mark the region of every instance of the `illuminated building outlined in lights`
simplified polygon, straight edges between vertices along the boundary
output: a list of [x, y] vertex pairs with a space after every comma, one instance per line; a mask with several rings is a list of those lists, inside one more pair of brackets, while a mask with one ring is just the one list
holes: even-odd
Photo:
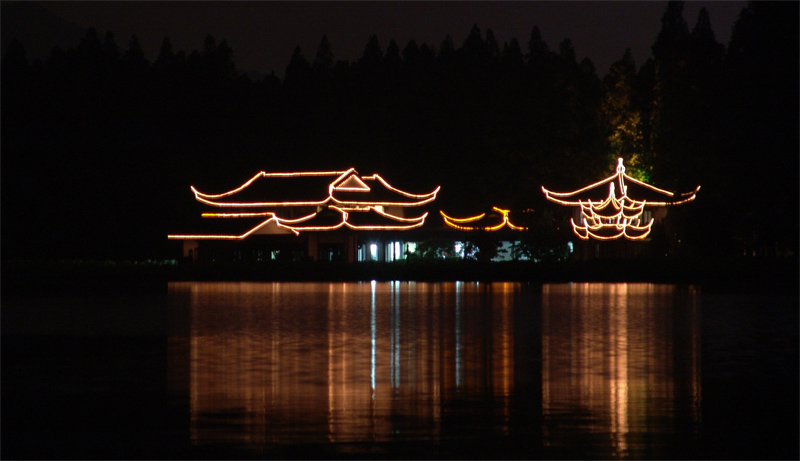
[[664, 190], [638, 180], [626, 174], [623, 159], [619, 157], [615, 174], [595, 183], [575, 191], [560, 193], [551, 191], [542, 186], [542, 190], [548, 200], [561, 205], [579, 207], [580, 211], [580, 222], [576, 223], [574, 217], [570, 221], [575, 234], [582, 240], [615, 240], [623, 237], [629, 240], [642, 240], [648, 237], [655, 219], [652, 214], [645, 211], [645, 207], [666, 207], [680, 205], [694, 200], [700, 186], [692, 191], [680, 194]]
[[236, 188], [217, 194], [203, 193], [193, 186], [189, 187], [197, 201], [218, 211], [202, 212], [201, 218], [213, 218], [222, 224], [205, 224], [205, 228], [216, 227], [216, 231], [203, 233], [178, 233], [168, 235], [168, 239], [184, 241], [184, 258], [196, 260], [201, 241], [232, 242], [243, 241], [258, 235], [269, 235], [290, 243], [297, 249], [299, 240], [290, 238], [303, 235], [304, 248], [299, 247], [312, 260], [341, 258], [348, 261], [376, 259], [389, 261], [401, 258], [408, 243], [399, 241], [382, 242], [382, 235], [368, 241], [356, 237], [355, 232], [400, 232], [422, 227], [429, 213], [423, 210], [412, 214], [408, 208], [421, 207], [434, 201], [441, 187], [425, 194], [415, 194], [394, 187], [378, 174], [359, 175], [355, 168], [340, 171], [307, 171], [284, 173], [270, 173], [261, 171]]

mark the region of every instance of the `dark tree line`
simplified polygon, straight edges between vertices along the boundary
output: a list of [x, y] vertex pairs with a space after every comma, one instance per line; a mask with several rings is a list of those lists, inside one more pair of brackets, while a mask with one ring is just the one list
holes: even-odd
[[703, 9], [691, 30], [682, 16], [683, 3], [670, 2], [650, 58], [639, 68], [628, 50], [602, 79], [588, 59], [578, 62], [569, 38], [551, 49], [534, 26], [526, 43], [497, 41], [492, 32], [475, 26], [459, 46], [448, 35], [439, 45], [383, 43], [375, 36], [369, 37], [362, 57], [352, 63], [335, 59], [334, 46], [324, 36], [312, 56], [297, 47], [282, 79], [273, 74], [255, 81], [237, 71], [232, 48], [208, 35], [199, 51], [175, 51], [166, 37], [154, 62], [146, 60], [135, 35], [122, 48], [111, 31], [102, 36], [92, 28], [74, 50], [55, 49], [45, 62], [28, 62], [23, 45], [13, 41], [4, 52], [2, 64], [2, 234], [4, 258], [160, 258], [173, 256], [165, 236], [198, 212], [188, 185], [211, 191], [227, 190], [260, 171], [357, 168], [362, 173], [379, 172], [401, 188], [424, 191], [443, 185], [437, 207], [454, 214], [487, 210], [493, 205], [547, 211], [563, 223], [567, 212], [543, 201], [540, 186], [564, 190], [576, 188], [612, 173], [616, 157], [623, 156], [631, 173], [667, 189], [688, 190], [702, 184], [700, 197], [692, 206], [675, 211], [666, 232], [683, 239], [681, 251], [714, 255], [771, 255], [797, 252], [798, 208], [798, 3], [753, 2], [743, 9], [727, 47], [716, 42], [708, 14]]

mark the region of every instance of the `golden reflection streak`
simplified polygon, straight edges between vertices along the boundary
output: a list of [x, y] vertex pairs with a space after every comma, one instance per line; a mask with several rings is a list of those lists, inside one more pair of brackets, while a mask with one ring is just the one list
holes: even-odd
[[[304, 283], [194, 283], [183, 285], [190, 292], [190, 340], [186, 359], [189, 363], [190, 429], [192, 443], [223, 442], [244, 443], [264, 449], [266, 443], [294, 443], [306, 437], [327, 442], [386, 441], [421, 431], [415, 421], [429, 421], [425, 433], [435, 440], [442, 429], [442, 407], [450, 397], [458, 397], [453, 377], [459, 369], [461, 392], [489, 393], [504, 400], [498, 409], [503, 431], [508, 432], [510, 396], [513, 391], [514, 345], [512, 322], [516, 284], [407, 284], [396, 282], [326, 284]], [[318, 435], [286, 432], [291, 427], [319, 427]], [[462, 350], [455, 354], [456, 334]], [[402, 416], [396, 422], [389, 415]]]
[[627, 284], [612, 285], [612, 292], [617, 291], [611, 315], [612, 329], [611, 337], [612, 347], [612, 367], [610, 387], [612, 395], [610, 413], [612, 417], [612, 431], [615, 436], [615, 444], [617, 453], [624, 453], [628, 450], [627, 439], [629, 430], [628, 399], [628, 357]]
[[328, 441], [334, 442], [333, 433], [334, 435], [333, 416], [334, 409], [333, 405], [334, 403], [333, 374], [333, 357], [334, 353], [333, 348], [333, 329], [329, 327], [334, 323], [332, 309], [327, 309], [328, 321], [328, 358], [327, 365], [328, 411]]
[[[542, 407], [544, 419], [543, 440], [545, 446], [577, 443], [574, 436], [556, 431], [561, 418], [587, 418], [589, 422], [588, 433], [607, 434], [613, 439], [613, 456], [634, 456], [639, 447], [631, 446], [631, 431], [647, 431], [653, 421], [680, 418], [676, 405], [691, 405], [691, 414], [699, 423], [700, 405], [699, 335], [697, 318], [696, 293], [690, 288], [688, 312], [681, 311], [683, 303], [673, 304], [675, 286], [644, 284], [558, 284], [542, 286]], [[675, 396], [677, 385], [690, 385], [690, 402]], [[675, 340], [681, 340], [687, 347], [676, 347]]]

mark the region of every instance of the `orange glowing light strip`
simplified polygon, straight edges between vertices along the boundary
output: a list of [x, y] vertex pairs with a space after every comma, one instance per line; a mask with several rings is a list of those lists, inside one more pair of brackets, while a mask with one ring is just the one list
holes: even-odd
[[408, 202], [377, 202], [349, 201], [341, 200], [331, 197], [329, 197], [333, 202], [339, 205], [352, 206], [373, 206], [398, 207], [419, 206], [424, 205], [433, 201], [436, 197], [431, 197], [427, 199], [417, 202], [410, 203]]
[[270, 212], [232, 213], [217, 213], [205, 212], [201, 214], [201, 217], [208, 218], [244, 218], [253, 217], [270, 216], [274, 216], [274, 212]]
[[[374, 211], [380, 215], [400, 222], [416, 222], [420, 220], [420, 219], [424, 220], [428, 213], [426, 211], [421, 217], [413, 218], [406, 218], [394, 215], [383, 211], [375, 207], [371, 207], [373, 211]], [[331, 208], [336, 208], [335, 206], [331, 206]]]
[[401, 225], [386, 225], [382, 226], [374, 225], [358, 225], [352, 224], [346, 219], [349, 218], [349, 214], [341, 208], [334, 206], [330, 206], [330, 208], [340, 211], [345, 215], [345, 225], [354, 230], [406, 230], [419, 227], [423, 225], [424, 221], [428, 214], [426, 211], [421, 217], [413, 218], [405, 218], [390, 214], [373, 207], [371, 207], [373, 211], [384, 217], [400, 222], [409, 223], [413, 224], [403, 226]]
[[349, 182], [351, 181], [356, 182], [356, 186], [342, 186], [340, 185], [334, 186], [334, 190], [344, 191], [348, 191], [367, 192], [371, 190], [356, 174], [352, 174], [354, 175], [349, 176], [347, 180], [342, 182]]
[[198, 240], [240, 240], [244, 239], [272, 221], [274, 221], [278, 226], [286, 228], [298, 235], [298, 232], [286, 226], [281, 226], [278, 219], [273, 216], [241, 235], [210, 235], [194, 234], [181, 235], [183, 234], [175, 235], [168, 235], [168, 239], [179, 240], [197, 239]]
[[342, 221], [330, 226], [310, 226], [306, 227], [300, 226], [288, 226], [281, 223], [276, 223], [281, 227], [288, 229], [298, 235], [302, 231], [329, 231], [334, 230], [340, 228], [345, 224], [347, 217], [347, 213], [343, 213], [342, 217]]
[[314, 217], [317, 213], [294, 219], [285, 219], [279, 218], [270, 212], [260, 213], [203, 213], [204, 217], [250, 217], [256, 215], [272, 215], [269, 219], [261, 223], [246, 233], [239, 235], [204, 235], [200, 234], [168, 235], [168, 239], [195, 239], [218, 240], [242, 240], [273, 220], [278, 227], [287, 229], [297, 235], [302, 231], [330, 231], [346, 226], [354, 230], [406, 230], [423, 226], [428, 213], [416, 218], [405, 218], [390, 214], [375, 208], [371, 209], [384, 217], [400, 222], [410, 224], [404, 225], [356, 225], [348, 222], [349, 212], [332, 205], [330, 208], [342, 212], [342, 221], [334, 225], [326, 226], [299, 226], [295, 225], [309, 220]]
[[440, 211], [445, 223], [449, 226], [459, 230], [471, 231], [475, 230], [494, 231], [501, 229], [504, 225], [514, 230], [527, 230], [527, 228], [513, 225], [508, 218], [508, 213], [511, 211], [502, 209], [493, 206], [493, 210], [502, 214], [503, 220], [500, 224], [493, 226], [489, 226], [481, 228], [469, 226], [463, 226], [459, 224], [477, 221], [485, 216], [485, 213], [477, 216], [465, 218], [453, 218]]
[[408, 222], [413, 222], [413, 224], [405, 225], [386, 225], [382, 226], [374, 225], [355, 225], [350, 223], [346, 221], [345, 224], [348, 227], [354, 230], [407, 230], [420, 227], [424, 224], [424, 221], [428, 213], [426, 212], [419, 218], [415, 222], [409, 219]]
[[324, 176], [339, 175], [355, 170], [352, 168], [346, 172], [338, 171], [325, 171], [303, 172], [277, 173], [267, 173], [263, 171], [258, 173], [239, 187], [224, 193], [218, 194], [206, 194], [199, 191], [192, 186], [190, 186], [196, 195], [209, 199], [214, 199], [232, 195], [246, 188], [257, 179], [264, 177], [295, 177], [318, 176]]
[[384, 185], [388, 189], [392, 191], [410, 198], [423, 199], [435, 196], [440, 190], [441, 186], [439, 186], [433, 191], [429, 193], [425, 194], [412, 194], [408, 192], [403, 191], [392, 186], [386, 181], [377, 173], [370, 176], [365, 176], [361, 178], [368, 180], [372, 180], [376, 179]]
[[[247, 237], [268, 223], [274, 221], [278, 227], [284, 228], [289, 230], [299, 236], [298, 231], [293, 228], [297, 226], [290, 226], [283, 223], [294, 224], [306, 221], [316, 216], [316, 212], [299, 218], [291, 219], [285, 219], [279, 218], [272, 213], [267, 212], [262, 215], [272, 215], [269, 219], [259, 224], [252, 229], [240, 235], [215, 235], [211, 234], [179, 235], [168, 235], [168, 239], [203, 239], [226, 240], [241, 240]], [[203, 213], [203, 217], [251, 217], [249, 216], [230, 216], [233, 215], [261, 215], [261, 213], [242, 213], [238, 214], [214, 213]]]
[[[580, 238], [588, 241], [590, 237], [599, 240], [613, 240], [623, 236], [630, 240], [642, 240], [648, 236], [653, 222], [652, 217], [646, 226], [638, 226], [628, 223], [605, 225], [604, 224], [592, 225], [588, 224], [584, 217], [584, 226], [579, 226], [571, 220], [574, 232]], [[604, 228], [611, 228], [613, 227], [620, 231], [614, 235], [606, 236], [597, 234], [594, 232]], [[628, 234], [628, 229], [645, 232], [637, 236]]]
[[348, 205], [357, 206], [361, 205], [376, 206], [420, 206], [432, 202], [441, 188], [439, 185], [433, 192], [425, 194], [412, 194], [393, 187], [381, 177], [377, 173], [370, 176], [364, 176], [360, 179], [367, 180], [377, 180], [382, 183], [384, 187], [391, 191], [403, 196], [420, 200], [413, 203], [403, 202], [386, 202], [364, 201], [349, 201], [336, 199], [333, 195], [333, 191], [336, 187], [336, 183], [344, 179], [342, 176], [329, 186], [330, 198], [336, 203], [340, 205]]
[[261, 213], [202, 213], [201, 217], [222, 218], [241, 218], [265, 216], [272, 216], [277, 222], [284, 223], [297, 223], [306, 221], [316, 216], [316, 212], [310, 214], [299, 218], [282, 218], [278, 217], [272, 212], [265, 212]]
[[196, 196], [196, 199], [201, 202], [210, 205], [220, 207], [278, 207], [301, 206], [321, 206], [326, 204], [332, 198], [328, 197], [319, 201], [282, 202], [235, 202], [231, 203], [225, 202], [215, 202]]
[[[651, 185], [638, 180], [626, 174], [622, 158], [618, 158], [617, 172], [613, 175], [595, 183], [575, 191], [562, 193], [554, 192], [547, 190], [543, 185], [541, 188], [547, 199], [556, 203], [569, 206], [580, 205], [576, 202], [558, 199], [573, 196], [580, 193], [594, 188], [614, 180], [617, 177], [623, 190], [623, 196], [627, 195], [627, 187], [625, 184], [625, 180], [670, 197], [674, 197], [675, 193]], [[652, 206], [670, 206], [679, 205], [694, 200], [701, 186], [698, 186], [694, 191], [678, 194], [682, 197], [689, 196], [682, 200], [671, 202], [661, 201], [663, 202], [647, 202]]]
[[571, 192], [562, 193], [554, 192], [548, 190], [543, 186], [541, 187], [545, 194], [550, 198], [550, 196], [557, 197], [568, 197], [576, 195], [580, 193], [594, 188], [609, 182], [615, 179], [617, 175], [616, 174], [590, 185], [578, 190]]
[[412, 224], [404, 225], [357, 225], [353, 224], [348, 221], [349, 213], [342, 209], [331, 205], [330, 209], [334, 209], [342, 213], [342, 221], [334, 225], [328, 226], [311, 226], [307, 227], [299, 226], [288, 226], [279, 221], [277, 222], [278, 226], [286, 228], [298, 234], [302, 231], [328, 231], [337, 229], [346, 226], [354, 230], [406, 230], [419, 227], [423, 225], [428, 213], [427, 212], [420, 217], [416, 218], [402, 218], [373, 208], [374, 211], [383, 216], [397, 221]]
[[299, 177], [339, 175], [335, 182], [339, 181], [355, 170], [353, 167], [345, 171], [325, 171], [303, 172], [281, 173], [267, 173], [262, 171], [239, 187], [230, 191], [220, 194], [205, 194], [198, 191], [194, 186], [190, 186], [197, 200], [206, 204], [219, 207], [272, 207], [279, 206], [283, 207], [288, 206], [320, 206], [325, 204], [330, 200], [331, 190], [329, 186], [329, 196], [324, 199], [319, 201], [275, 202], [240, 202], [230, 203], [213, 201], [208, 199], [216, 199], [228, 196], [239, 192], [247, 187], [260, 177]]
[[472, 222], [480, 219], [484, 217], [485, 213], [476, 216], [464, 218], [454, 218], [447, 215], [442, 211], [440, 209], [440, 213], [445, 219], [454, 223], [463, 223]]
[[[510, 228], [514, 230], [521, 230], [519, 231], [527, 230], [527, 227], [516, 226], [511, 223], [508, 216], [511, 210], [501, 209], [496, 206], [492, 209], [503, 214], [503, 224], [507, 225]], [[501, 226], [497, 227], [498, 230]]]

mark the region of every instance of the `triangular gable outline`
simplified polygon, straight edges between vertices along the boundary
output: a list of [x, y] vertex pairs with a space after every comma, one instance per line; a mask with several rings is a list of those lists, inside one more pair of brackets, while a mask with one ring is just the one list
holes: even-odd
[[334, 190], [344, 191], [359, 192], [369, 192], [371, 189], [355, 174], [351, 174], [349, 177], [340, 183], [334, 186]]

